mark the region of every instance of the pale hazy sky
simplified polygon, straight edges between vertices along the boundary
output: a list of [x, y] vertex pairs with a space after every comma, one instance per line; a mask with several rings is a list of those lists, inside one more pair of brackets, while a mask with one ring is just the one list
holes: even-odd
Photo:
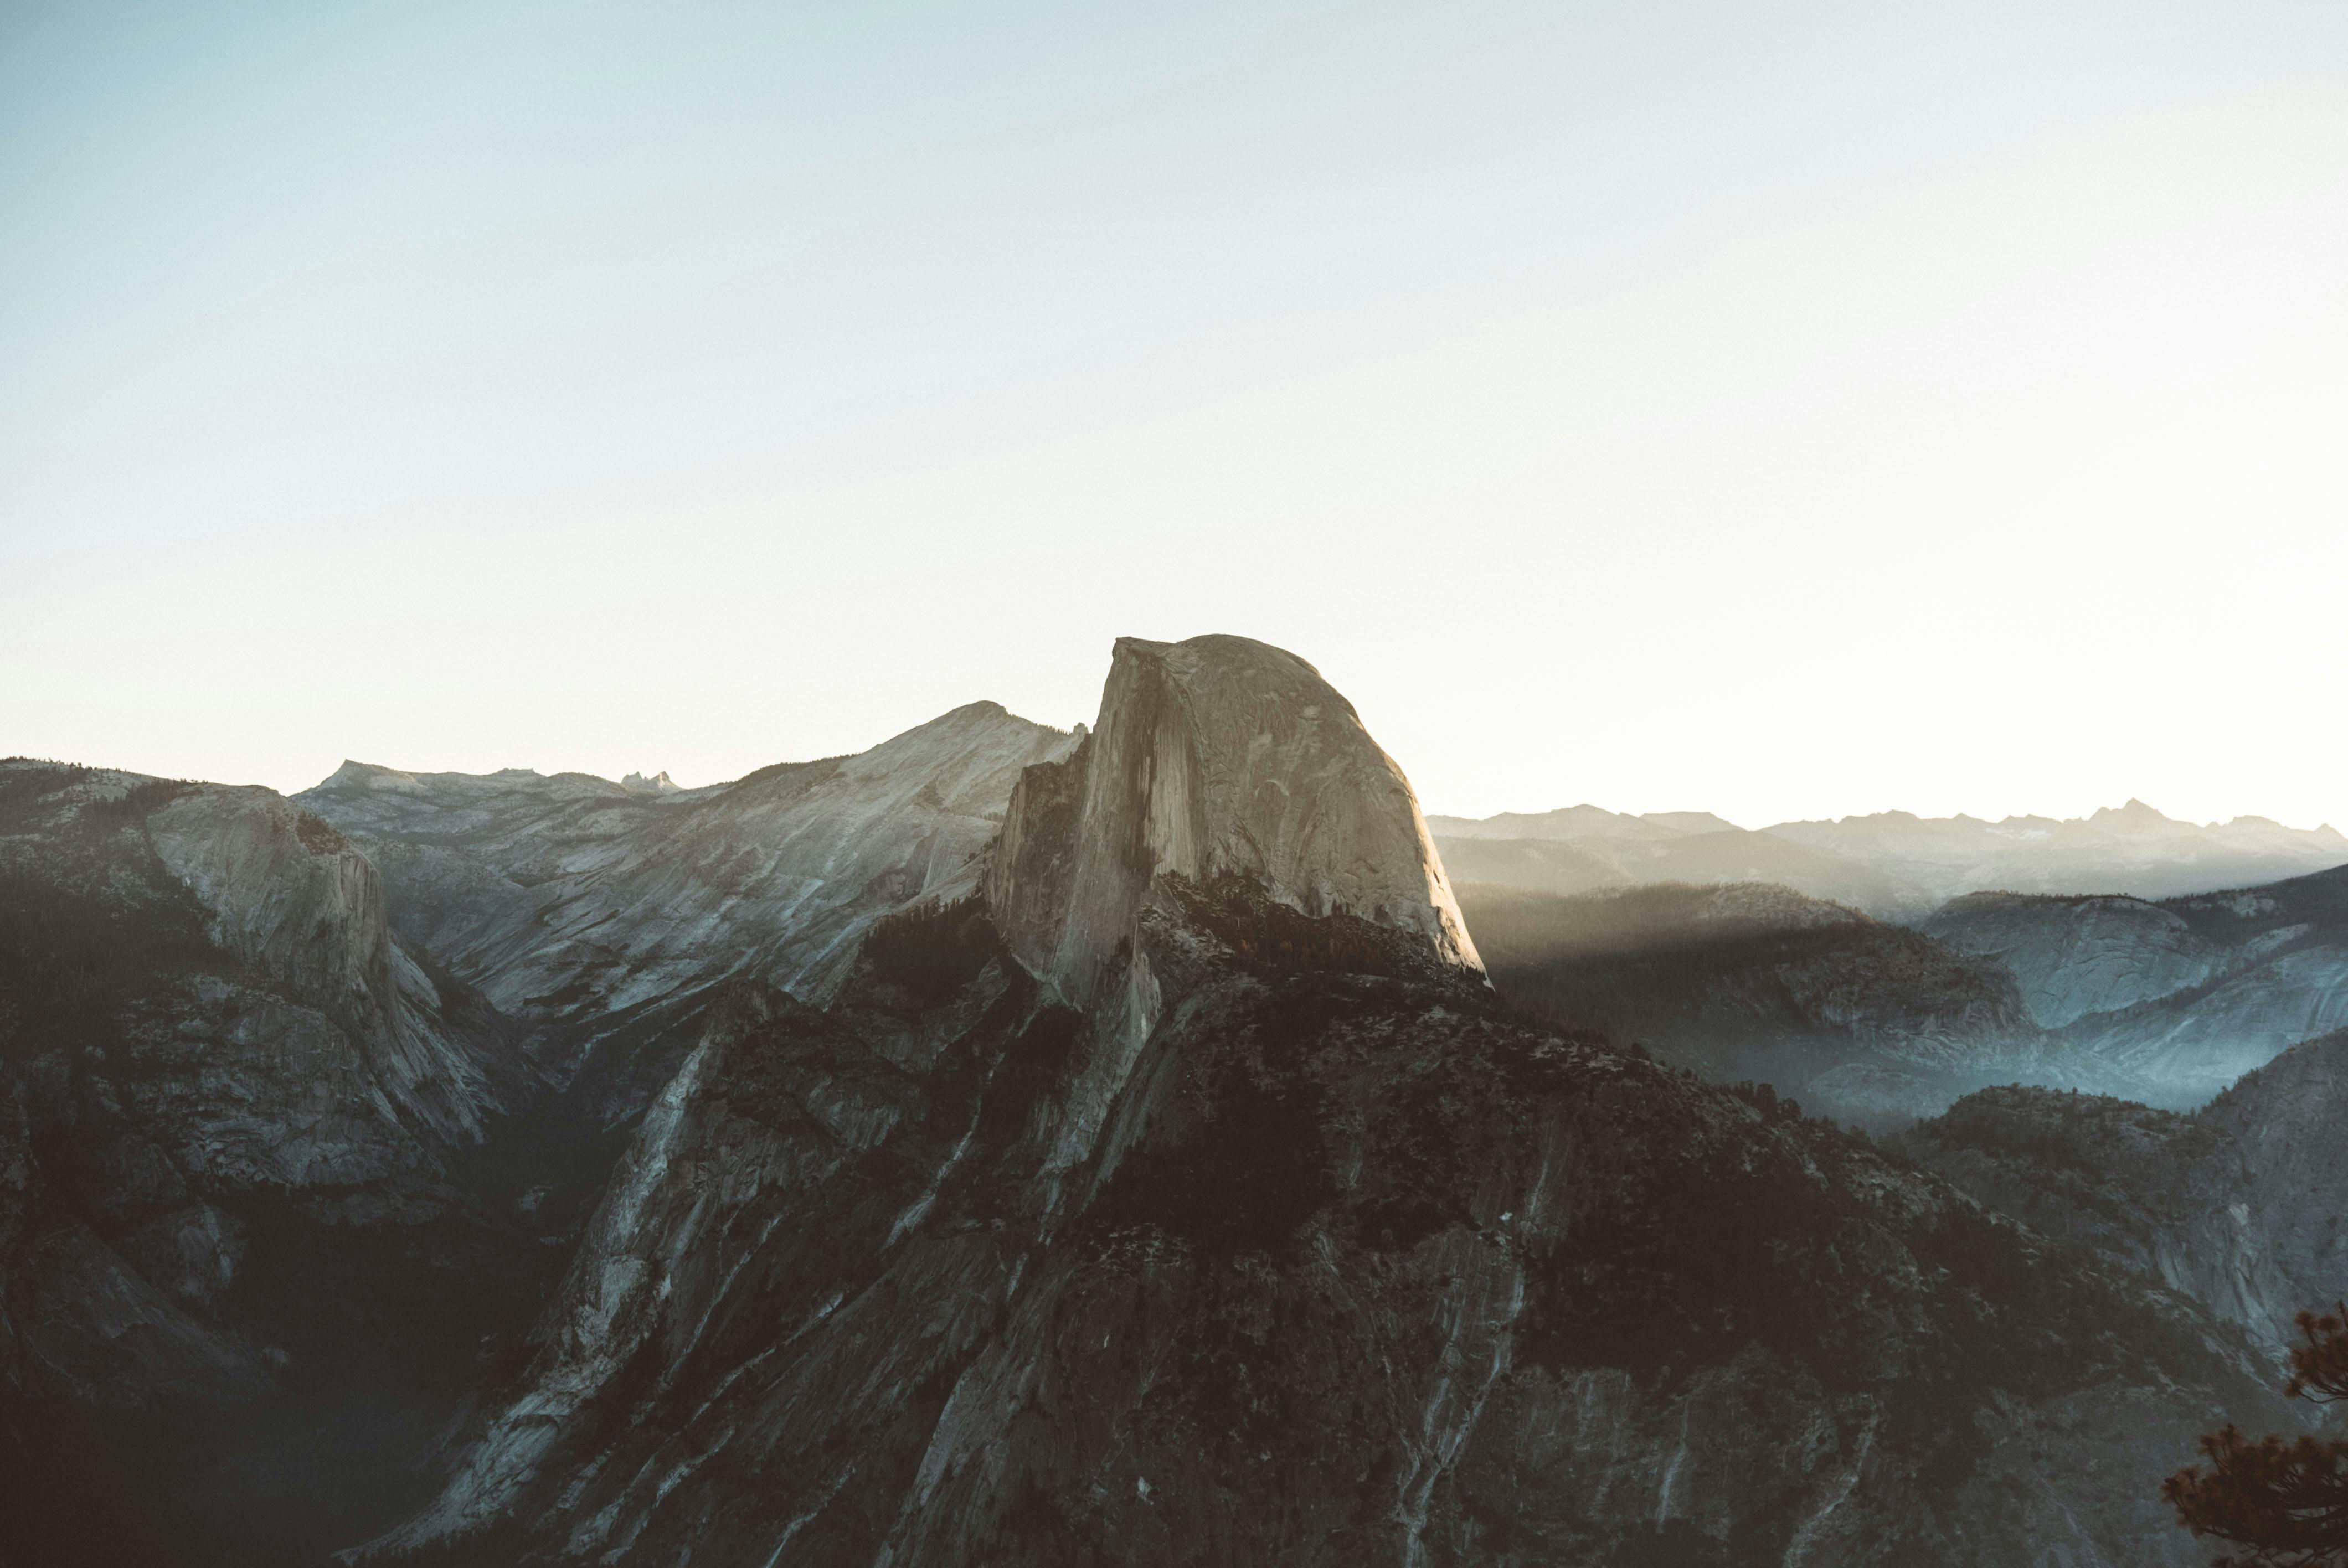
[[2330, 0], [2085, 4], [14, 4], [0, 27], [0, 750], [298, 789], [350, 756], [417, 769], [668, 769], [690, 784], [862, 745], [978, 697], [1061, 724], [1091, 718], [1113, 636], [1240, 631], [1302, 652], [1349, 694], [1433, 811], [1709, 808], [1747, 824], [1880, 809], [2075, 814], [2137, 794], [2178, 815], [2348, 821], [2348, 8]]

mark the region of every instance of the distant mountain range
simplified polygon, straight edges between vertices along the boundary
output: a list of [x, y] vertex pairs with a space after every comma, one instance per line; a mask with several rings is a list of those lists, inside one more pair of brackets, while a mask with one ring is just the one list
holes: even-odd
[[1773, 882], [1887, 919], [1913, 923], [1960, 895], [1986, 891], [2116, 895], [2155, 899], [2259, 885], [2348, 864], [2348, 837], [2328, 825], [2302, 831], [2254, 815], [2203, 825], [2172, 819], [2137, 799], [2078, 820], [2014, 815], [1994, 823], [1965, 815], [1928, 819], [1900, 811], [1746, 830], [1706, 812], [1620, 815], [1586, 804], [1540, 814], [1506, 814], [1480, 820], [1433, 815], [1426, 819], [1455, 882], [1564, 893], [1674, 881], [1699, 884]]

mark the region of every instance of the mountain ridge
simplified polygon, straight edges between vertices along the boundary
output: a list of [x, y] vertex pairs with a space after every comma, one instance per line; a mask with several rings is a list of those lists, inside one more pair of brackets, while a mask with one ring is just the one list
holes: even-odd
[[2161, 897], [2259, 885], [2348, 864], [2348, 839], [2329, 825], [2298, 831], [2253, 815], [2202, 825], [2169, 819], [2138, 799], [2081, 819], [2011, 816], [1994, 823], [1967, 815], [1928, 819], [1903, 811], [1776, 824], [1756, 830], [1709, 826], [1708, 814], [1616, 815], [1588, 804], [1530, 816], [1513, 814], [1478, 820], [1433, 816], [1429, 826], [1464, 879], [1564, 894], [1644, 883], [1774, 881], [1890, 919], [1917, 922], [1951, 899], [1981, 890]]
[[878, 917], [922, 897], [953, 897], [976, 883], [978, 855], [997, 831], [1017, 772], [1028, 763], [1071, 749], [1080, 738], [983, 702], [966, 704], [852, 755], [765, 767], [729, 783], [652, 797], [586, 774], [410, 774], [355, 764], [295, 798], [367, 847], [385, 877], [395, 923], [532, 1032], [536, 1057], [558, 1081], [575, 1082], [607, 1121], [632, 1118], [676, 1066], [675, 1051], [633, 1060], [644, 1040], [705, 1004], [717, 983], [743, 974], [819, 995], [843, 975], [856, 937]]

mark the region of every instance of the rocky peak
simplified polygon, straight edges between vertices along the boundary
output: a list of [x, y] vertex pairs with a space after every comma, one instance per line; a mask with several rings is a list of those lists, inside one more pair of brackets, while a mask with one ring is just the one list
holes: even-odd
[[416, 792], [425, 787], [415, 774], [346, 758], [332, 774], [314, 788], [317, 790], [348, 792], [384, 789]]
[[623, 788], [635, 794], [662, 795], [683, 793], [683, 787], [675, 783], [664, 769], [649, 777], [639, 773], [630, 773], [620, 781]]
[[1344, 914], [1419, 938], [1440, 962], [1480, 973], [1481, 966], [1407, 778], [1368, 734], [1351, 704], [1300, 657], [1247, 638], [1213, 634], [1177, 643], [1118, 639], [1094, 731], [1069, 761], [1029, 769], [1015, 792], [987, 890], [990, 909], [1015, 952], [1075, 999], [1097, 996], [1115, 953], [1133, 951], [1144, 910], [1169, 876], [1198, 885], [1236, 874], [1274, 902], [1314, 917]]
[[2091, 825], [2110, 832], [2127, 834], [2156, 833], [2180, 829], [2188, 825], [2178, 823], [2141, 800], [2132, 797], [2123, 806], [2100, 808], [2088, 819]]

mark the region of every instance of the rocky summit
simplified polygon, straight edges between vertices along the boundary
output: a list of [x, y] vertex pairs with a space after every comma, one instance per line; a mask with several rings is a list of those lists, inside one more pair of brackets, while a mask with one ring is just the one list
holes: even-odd
[[[1309, 662], [1257, 641], [1117, 641], [1094, 723], [1066, 733], [973, 703], [871, 749], [690, 790], [641, 776], [425, 774], [352, 762], [298, 798], [22, 761], [0, 764], [0, 1433], [22, 1497], [0, 1516], [0, 1562], [271, 1565], [1313, 1564], [2195, 1564], [2206, 1554], [2169, 1523], [2157, 1485], [2216, 1423], [2303, 1430], [2273, 1389], [2274, 1321], [2338, 1261], [2320, 1218], [2348, 1180], [2330, 1161], [2334, 1040], [2290, 1051], [2194, 1116], [2054, 1090], [1970, 1089], [2018, 1051], [2058, 1075], [2074, 1032], [2202, 1002], [2332, 940], [2322, 877], [2197, 903], [1960, 901], [1921, 931], [1767, 882], [1637, 887], [1572, 897], [1456, 887], [1407, 777]], [[1947, 1115], [1882, 1144], [1819, 1114], [1954, 1101]], [[1632, 845], [1735, 831], [1684, 813], [1596, 826]]]

